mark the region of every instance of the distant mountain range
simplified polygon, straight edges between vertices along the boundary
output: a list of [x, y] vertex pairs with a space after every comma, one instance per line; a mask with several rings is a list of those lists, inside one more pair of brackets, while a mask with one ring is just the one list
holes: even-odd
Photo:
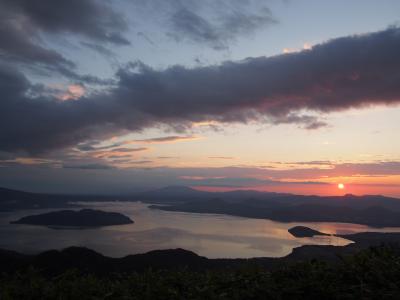
[[57, 194], [35, 193], [15, 190], [0, 187], [0, 211], [8, 211], [30, 209], [59, 208], [77, 207], [78, 206], [77, 202], [106, 201], [112, 201], [119, 200], [124, 201], [132, 199], [132, 196], [119, 196], [97, 195], [77, 195]]
[[364, 195], [360, 196], [349, 194], [341, 196], [297, 195], [288, 193], [266, 192], [251, 190], [239, 190], [224, 192], [210, 192], [197, 190], [184, 186], [170, 186], [167, 187], [138, 194], [134, 198], [147, 203], [166, 204], [176, 204], [202, 202], [210, 200], [221, 200], [227, 203], [241, 203], [245, 202], [252, 205], [273, 206], [279, 206], [307, 204], [314, 204], [323, 205], [327, 204], [331, 206], [345, 206], [359, 209], [366, 208], [373, 206], [379, 206], [393, 210], [400, 211], [400, 199], [396, 198], [379, 195]]
[[29, 193], [7, 189], [0, 189], [0, 211], [11, 210], [41, 208], [55, 208], [76, 206], [78, 201], [140, 201], [153, 204], [151, 208], [173, 211], [200, 213], [214, 213], [256, 218], [262, 218], [285, 222], [342, 222], [363, 224], [378, 227], [400, 227], [400, 199], [376, 195], [368, 195], [358, 196], [349, 194], [342, 196], [331, 196], [299, 195], [284, 193], [262, 192], [250, 190], [242, 190], [227, 192], [209, 192], [196, 190], [185, 186], [172, 186], [133, 195], [117, 196], [102, 196], [58, 195]]
[[[350, 194], [337, 196], [293, 195], [295, 194], [261, 192], [249, 190], [216, 193], [199, 191], [184, 187], [170, 187], [150, 192], [144, 195], [143, 200], [152, 203], [160, 203], [164, 205], [151, 205], [152, 208], [170, 211], [177, 211], [197, 213], [209, 213], [224, 214], [254, 218], [269, 219], [284, 222], [341, 222], [362, 224], [377, 227], [400, 227], [400, 199], [376, 195], [368, 195], [358, 196]], [[166, 196], [162, 195], [166, 192]]]
[[263, 192], [252, 190], [240, 190], [224, 192], [210, 192], [197, 190], [186, 186], [170, 186], [137, 194], [135, 197], [141, 201], [149, 203], [168, 204], [173, 204], [187, 202], [195, 202], [208, 200], [216, 198], [231, 202], [237, 202], [246, 199], [267, 199], [278, 198], [291, 195], [292, 194], [269, 192]]

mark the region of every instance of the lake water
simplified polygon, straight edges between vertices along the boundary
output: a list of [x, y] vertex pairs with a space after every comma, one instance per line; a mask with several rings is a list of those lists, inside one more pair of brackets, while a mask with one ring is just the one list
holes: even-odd
[[330, 236], [320, 236], [312, 238], [295, 238], [286, 231], [290, 228], [297, 225], [303, 225], [327, 233], [338, 233], [342, 234], [369, 231], [391, 232], [395, 231], [400, 232], [400, 228], [383, 228], [377, 229], [362, 225], [339, 223], [284, 223], [266, 220], [211, 214], [203, 214], [176, 212], [171, 212], [149, 209], [147, 204], [136, 202], [99, 202], [95, 203], [83, 203], [87, 207], [123, 213], [134, 220], [135, 224], [89, 229], [51, 229], [46, 227], [16, 224], [9, 224], [10, 221], [16, 220], [23, 216], [47, 212], [53, 210], [28, 210], [9, 213], [0, 213], [0, 248], [15, 250], [27, 253], [37, 253], [41, 251], [52, 249], [60, 249], [70, 246], [82, 246], [90, 248], [108, 256], [119, 257], [130, 254], [143, 253], [151, 250], [160, 249], [183, 248], [210, 258], [282, 257], [290, 253], [293, 248], [306, 244], [329, 245], [347, 245], [350, 241], [341, 238]]

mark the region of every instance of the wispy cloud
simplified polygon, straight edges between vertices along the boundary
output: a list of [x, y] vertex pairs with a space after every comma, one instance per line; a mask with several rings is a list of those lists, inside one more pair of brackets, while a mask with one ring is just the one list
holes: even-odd
[[272, 15], [271, 11], [266, 7], [262, 7], [261, 11], [255, 12], [248, 11], [242, 7], [242, 10], [234, 9], [231, 11], [227, 10], [219, 16], [219, 22], [214, 22], [198, 13], [190, 9], [184, 7], [177, 10], [170, 18], [170, 25], [172, 30], [168, 34], [177, 41], [188, 40], [192, 42], [209, 45], [216, 50], [220, 50], [227, 49], [232, 41], [235, 41], [239, 36], [248, 35], [268, 25], [276, 24], [277, 20]]
[[92, 163], [94, 164], [65, 164], [64, 163], [63, 168], [68, 169], [75, 169], [92, 170], [109, 170], [114, 168], [114, 167], [109, 165], [103, 164], [98, 164]]
[[166, 137], [161, 137], [145, 139], [134, 140], [131, 142], [142, 143], [156, 144], [161, 143], [172, 143], [197, 140], [204, 138], [203, 137], [195, 136], [164, 136]]
[[252, 36], [254, 33], [278, 23], [272, 12], [265, 1], [255, 0], [241, 1], [219, 0], [186, 1], [162, 0], [147, 0], [148, 10], [154, 19], [159, 17], [164, 26], [162, 31], [168, 37], [177, 42], [181, 42], [192, 43], [210, 47], [215, 50], [225, 50], [240, 38]]
[[145, 147], [141, 147], [139, 148], [114, 148], [111, 150], [108, 151], [112, 153], [115, 152], [137, 152], [146, 151], [150, 149]]
[[289, 162], [282, 168], [271, 168], [263, 166], [238, 166], [211, 168], [189, 168], [181, 169], [180, 176], [221, 177], [226, 177], [228, 173], [230, 177], [238, 178], [247, 177], [262, 179], [276, 180], [279, 181], [283, 180], [298, 181], [325, 181], [331, 178], [340, 177], [390, 176], [400, 176], [400, 161], [376, 161], [359, 163], [341, 162], [336, 163], [332, 162], [328, 165], [312, 161], [310, 162], [301, 162], [297, 165]]
[[279, 185], [325, 185], [329, 183], [318, 181], [297, 181], [277, 180], [263, 179], [251, 177], [217, 177], [185, 176], [180, 177], [188, 182], [185, 183], [192, 186], [232, 187], [240, 188], [245, 187], [250, 188], [258, 186]]

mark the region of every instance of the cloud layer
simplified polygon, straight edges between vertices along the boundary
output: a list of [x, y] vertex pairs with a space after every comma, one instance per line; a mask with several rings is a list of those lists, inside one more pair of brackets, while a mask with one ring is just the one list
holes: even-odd
[[[243, 188], [252, 188], [263, 187], [268, 190], [274, 186], [279, 186], [284, 191], [290, 186], [310, 186], [308, 193], [314, 193], [316, 188], [328, 189], [325, 183], [327, 178], [344, 177], [362, 178], [372, 176], [400, 176], [400, 161], [393, 161], [358, 163], [339, 163], [331, 162], [331, 168], [327, 169], [317, 167], [297, 168], [282, 170], [258, 167], [250, 167], [192, 168], [140, 168], [141, 164], [146, 164], [147, 160], [137, 160], [132, 163], [138, 165], [134, 168], [118, 169], [106, 164], [73, 162], [65, 163], [59, 168], [47, 168], [40, 165], [26, 167], [20, 164], [0, 164], [0, 179], [3, 185], [16, 188], [23, 188], [28, 190], [60, 192], [69, 192], [114, 193], [118, 194], [126, 192], [131, 192], [138, 188], [147, 189], [171, 185], [205, 186]], [[371, 187], [375, 185], [394, 189], [389, 193], [399, 196], [399, 183], [389, 183], [384, 181], [380, 184], [371, 183]], [[349, 185], [357, 185], [361, 183], [353, 183]], [[381, 193], [385, 190], [379, 189]], [[366, 192], [360, 190], [361, 194]]]
[[249, 58], [238, 62], [229, 61], [219, 65], [187, 69], [182, 66], [174, 66], [164, 70], [155, 70], [141, 63], [133, 63], [117, 72], [118, 84], [108, 91], [83, 96], [75, 101], [59, 101], [48, 96], [32, 95], [33, 85], [17, 70], [0, 65], [0, 93], [2, 98], [0, 104], [0, 150], [12, 152], [21, 151], [36, 153], [71, 146], [87, 141], [104, 138], [113, 134], [137, 131], [156, 126], [166, 126], [180, 130], [190, 127], [193, 122], [213, 121], [226, 123], [255, 121], [275, 124], [292, 123], [312, 130], [325, 124], [315, 114], [376, 105], [399, 104], [400, 97], [400, 28], [395, 27], [379, 32], [340, 38], [316, 45], [310, 50], [270, 57]]
[[31, 67], [36, 67], [40, 71], [53, 71], [76, 80], [84, 80], [90, 82], [96, 82], [96, 78], [92, 76], [79, 76], [75, 71], [76, 64], [65, 57], [60, 53], [53, 49], [48, 48], [44, 35], [48, 36], [70, 35], [97, 43], [116, 45], [129, 45], [130, 43], [122, 34], [128, 26], [123, 17], [103, 1], [93, 0], [54, 1], [50, 0], [0, 0], [0, 60], [16, 62]]
[[175, 4], [175, 9], [169, 18], [168, 24], [170, 28], [168, 35], [177, 41], [189, 41], [210, 46], [216, 50], [228, 49], [230, 43], [235, 41], [238, 37], [248, 35], [267, 26], [277, 23], [270, 10], [266, 7], [258, 4], [255, 9], [247, 9], [254, 3], [241, 5], [240, 2], [235, 2], [217, 1], [213, 3], [207, 3], [203, 6], [209, 6], [214, 7], [213, 11], [218, 13], [213, 18], [201, 16], [199, 5], [183, 5], [183, 3]]

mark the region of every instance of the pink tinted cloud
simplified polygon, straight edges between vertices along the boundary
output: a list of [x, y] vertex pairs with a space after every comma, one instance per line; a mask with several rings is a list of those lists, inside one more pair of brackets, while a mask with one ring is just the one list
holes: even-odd
[[66, 91], [65, 91], [60, 95], [58, 97], [60, 100], [65, 101], [70, 100], [74, 100], [78, 99], [83, 96], [86, 92], [85, 88], [81, 85], [77, 84], [72, 84], [67, 87]]

